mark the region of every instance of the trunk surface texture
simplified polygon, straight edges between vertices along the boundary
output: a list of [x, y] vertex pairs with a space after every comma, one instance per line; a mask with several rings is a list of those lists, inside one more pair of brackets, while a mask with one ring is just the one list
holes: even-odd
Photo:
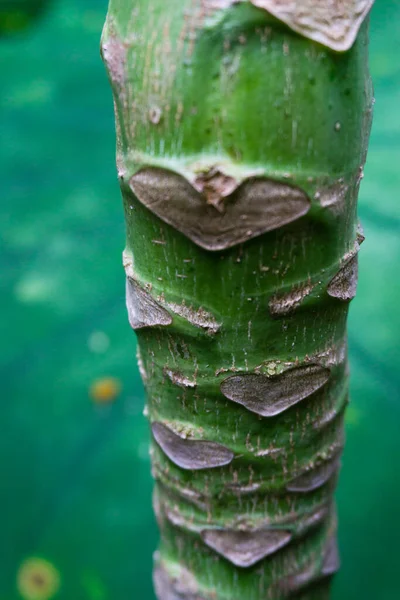
[[154, 506], [161, 533], [160, 549], [155, 556], [154, 584], [158, 600], [327, 600], [330, 581], [339, 564], [333, 498], [344, 441], [343, 424], [348, 395], [346, 323], [349, 304], [357, 289], [357, 254], [364, 235], [357, 221], [356, 201], [366, 155], [373, 103], [368, 66], [368, 12], [373, 2], [310, 0], [111, 0], [102, 40], [102, 53], [113, 89], [117, 132], [117, 163], [126, 216], [127, 243], [124, 255], [128, 317], [138, 339], [138, 360], [148, 399], [146, 410], [152, 433], [152, 468], [155, 481]]

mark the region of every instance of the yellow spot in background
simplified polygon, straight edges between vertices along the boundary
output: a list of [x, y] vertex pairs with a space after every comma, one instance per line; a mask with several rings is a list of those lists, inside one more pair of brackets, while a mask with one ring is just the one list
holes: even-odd
[[106, 404], [111, 403], [116, 400], [120, 393], [122, 388], [120, 381], [118, 379], [111, 377], [106, 377], [95, 380], [90, 387], [90, 395], [94, 402], [101, 404]]
[[58, 572], [54, 566], [49, 562], [40, 558], [29, 558], [21, 566], [17, 575], [17, 587], [18, 591], [24, 600], [50, 600], [58, 592], [60, 585], [60, 577]]

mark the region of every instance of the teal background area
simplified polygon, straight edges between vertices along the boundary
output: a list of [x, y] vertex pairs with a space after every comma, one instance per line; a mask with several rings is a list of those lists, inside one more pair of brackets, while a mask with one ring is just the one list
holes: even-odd
[[[152, 553], [157, 543], [157, 532], [152, 513], [147, 423], [142, 415], [144, 396], [135, 360], [135, 336], [128, 326], [124, 304], [124, 279], [120, 256], [124, 245], [123, 213], [114, 165], [114, 130], [111, 93], [99, 55], [99, 39], [106, 12], [106, 0], [54, 0], [43, 15], [27, 29], [0, 38], [0, 92], [1, 285], [0, 520], [0, 600], [36, 600], [19, 595], [15, 581], [21, 565], [28, 557], [44, 557], [58, 570], [62, 586], [54, 598], [61, 600], [154, 600], [151, 582]], [[360, 254], [360, 280], [357, 299], [352, 305], [349, 328], [353, 399], [347, 414], [347, 442], [338, 494], [342, 568], [334, 583], [333, 600], [392, 600], [399, 598], [400, 474], [400, 352], [399, 269], [400, 247], [400, 1], [377, 0], [372, 16], [371, 37], [371, 66], [376, 94], [375, 116], [368, 161], [358, 209], [367, 235]], [[124, 387], [116, 402], [105, 406], [95, 405], [88, 394], [93, 380], [107, 376], [118, 378]]]

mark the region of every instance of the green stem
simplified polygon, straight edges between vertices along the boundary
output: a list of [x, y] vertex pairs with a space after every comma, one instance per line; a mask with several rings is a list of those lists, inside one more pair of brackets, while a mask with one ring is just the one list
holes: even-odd
[[306, 600], [328, 598], [331, 575], [337, 570], [336, 521], [333, 498], [343, 445], [343, 421], [348, 389], [346, 323], [349, 301], [354, 297], [357, 277], [357, 253], [363, 238], [356, 221], [356, 200], [366, 154], [372, 111], [372, 95], [367, 63], [367, 24], [365, 17], [371, 2], [358, 2], [356, 13], [329, 14], [331, 3], [308, 1], [310, 27], [275, 0], [186, 0], [111, 0], [101, 49], [113, 87], [118, 140], [117, 162], [127, 222], [127, 246], [124, 254], [129, 319], [139, 341], [139, 364], [148, 395], [147, 413], [152, 426], [152, 468], [156, 480], [154, 502], [162, 541], [156, 558], [155, 587], [159, 600], [276, 600], [294, 596]]

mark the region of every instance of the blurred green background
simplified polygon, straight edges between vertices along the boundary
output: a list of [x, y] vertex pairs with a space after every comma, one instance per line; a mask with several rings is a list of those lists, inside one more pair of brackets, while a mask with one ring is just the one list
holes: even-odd
[[[158, 536], [151, 509], [151, 488], [147, 422], [143, 417], [143, 391], [135, 361], [135, 338], [127, 323], [124, 304], [124, 279], [121, 263], [124, 235], [123, 215], [114, 165], [114, 130], [111, 93], [99, 55], [99, 39], [106, 12], [106, 0], [53, 0], [30, 25], [13, 17], [0, 36], [1, 91], [0, 97], [1, 291], [0, 516], [0, 600], [140, 600], [152, 600], [151, 567]], [[400, 510], [400, 449], [399, 346], [400, 170], [400, 1], [377, 0], [372, 16], [371, 37], [371, 65], [376, 95], [375, 117], [365, 180], [362, 185], [359, 210], [367, 238], [360, 254], [360, 281], [357, 301], [353, 302], [350, 320], [350, 351], [352, 371], [352, 401], [347, 414], [347, 443], [338, 495], [342, 569], [335, 582], [333, 600], [393, 600], [400, 597]]]

